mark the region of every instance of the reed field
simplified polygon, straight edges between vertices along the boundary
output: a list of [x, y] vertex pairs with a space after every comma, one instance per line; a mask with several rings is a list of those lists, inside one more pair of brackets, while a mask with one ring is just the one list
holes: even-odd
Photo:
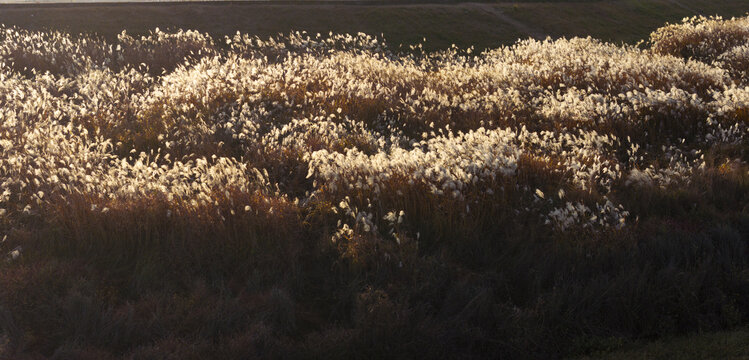
[[614, 44], [590, 38], [528, 39], [487, 51], [457, 46], [433, 52], [418, 45], [393, 48], [381, 36], [294, 32], [268, 38], [239, 33], [224, 38], [196, 31], [153, 31], [141, 37], [122, 32], [115, 38], [0, 27], [0, 359], [228, 359], [269, 358], [302, 359], [439, 358], [546, 359], [597, 356], [643, 341], [746, 328], [749, 318], [749, 18], [694, 17], [656, 29], [638, 45]]

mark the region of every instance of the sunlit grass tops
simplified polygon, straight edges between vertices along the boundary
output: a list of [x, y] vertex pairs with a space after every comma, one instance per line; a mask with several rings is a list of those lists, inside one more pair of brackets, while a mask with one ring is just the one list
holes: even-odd
[[474, 54], [469, 50], [453, 49], [436, 53], [394, 54], [381, 39], [366, 36], [293, 34], [264, 40], [240, 34], [217, 43], [207, 35], [191, 31], [172, 33], [157, 31], [138, 39], [123, 33], [114, 44], [94, 37], [2, 28], [0, 38], [0, 233], [60, 211], [74, 195], [91, 203], [87, 211], [108, 211], [147, 198], [167, 199], [164, 216], [191, 216], [190, 207], [216, 213], [219, 218], [254, 216], [247, 196], [267, 196], [306, 212], [320, 214], [339, 229], [329, 231], [332, 238], [367, 232], [391, 242], [427, 233], [440, 237], [442, 229], [456, 235], [520, 219], [554, 232], [618, 230], [638, 220], [639, 214], [626, 207], [632, 188], [677, 189], [717, 173], [747, 179], [747, 126], [749, 119], [749, 88], [745, 88], [748, 20], [692, 19], [654, 31], [647, 49], [603, 43], [592, 39], [523, 40], [512, 46]]

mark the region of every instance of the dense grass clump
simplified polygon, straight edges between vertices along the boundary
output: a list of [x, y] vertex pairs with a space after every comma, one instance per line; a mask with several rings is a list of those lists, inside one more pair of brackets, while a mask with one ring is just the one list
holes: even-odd
[[139, 38], [123, 34], [111, 43], [96, 37], [0, 28], [0, 307], [0, 355], [10, 358], [380, 358], [548, 358], [592, 354], [638, 340], [749, 324], [749, 100], [742, 49], [749, 47], [748, 21], [744, 19], [698, 19], [656, 30], [647, 49], [609, 44], [589, 38], [529, 40], [478, 54], [456, 48], [435, 53], [390, 51], [384, 40], [368, 36], [291, 34], [266, 40], [241, 34], [217, 41], [199, 32], [153, 33]]

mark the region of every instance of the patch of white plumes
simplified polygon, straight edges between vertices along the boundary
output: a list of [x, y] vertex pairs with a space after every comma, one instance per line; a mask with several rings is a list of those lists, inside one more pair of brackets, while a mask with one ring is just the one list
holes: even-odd
[[332, 153], [326, 150], [317, 151], [309, 155], [309, 177], [315, 176], [316, 180], [332, 192], [361, 191], [377, 194], [388, 189], [387, 182], [394, 178], [404, 178], [410, 184], [418, 183], [426, 185], [434, 195], [447, 195], [457, 198], [462, 198], [465, 187], [481, 182], [492, 182], [499, 176], [512, 176], [517, 168], [517, 160], [522, 150], [515, 145], [515, 135], [512, 131], [498, 129], [489, 131], [481, 129], [462, 134], [436, 137], [416, 143], [413, 149], [409, 150], [397, 147], [372, 155], [367, 155], [357, 149], [351, 149], [343, 153]]
[[14, 203], [28, 213], [35, 209], [52, 196], [67, 196], [77, 194], [86, 194], [106, 200], [131, 200], [154, 195], [163, 196], [170, 201], [181, 201], [196, 205], [214, 204], [214, 193], [230, 189], [246, 192], [270, 188], [266, 176], [261, 172], [233, 159], [223, 157], [197, 158], [184, 162], [171, 160], [168, 155], [139, 153], [122, 160], [111, 154], [112, 144], [107, 140], [87, 138], [85, 130], [68, 125], [53, 124], [23, 133], [16, 143], [5, 139], [0, 153], [0, 186], [3, 190], [0, 205], [4, 207]]
[[604, 197], [605, 202], [596, 204], [592, 209], [586, 205], [579, 202], [568, 202], [561, 207], [553, 209], [547, 216], [546, 223], [552, 225], [557, 229], [563, 231], [574, 227], [581, 228], [609, 228], [607, 227], [619, 228], [623, 227], [630, 212], [624, 210], [622, 205], [615, 206], [611, 201]]

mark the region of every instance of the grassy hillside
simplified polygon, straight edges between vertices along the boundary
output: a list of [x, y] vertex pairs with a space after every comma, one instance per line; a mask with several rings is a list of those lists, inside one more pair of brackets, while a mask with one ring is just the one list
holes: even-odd
[[206, 359], [553, 358], [595, 356], [642, 342], [749, 326], [749, 18], [726, 20], [697, 18], [653, 31], [643, 47], [611, 44], [590, 38], [530, 40], [482, 52], [469, 49], [401, 52], [372, 36], [290, 34], [269, 39], [242, 34], [220, 39], [197, 31], [153, 32], [141, 37], [122, 34], [112, 39], [4, 27], [0, 31], [0, 357], [15, 359]]
[[674, 0], [623, 0], [619, 1], [602, 1], [591, 4], [582, 2], [552, 3], [519, 4], [507, 10], [507, 14], [524, 23], [532, 24], [541, 31], [553, 37], [590, 36], [607, 41], [634, 43], [646, 37], [651, 30], [666, 22], [679, 22], [682, 18], [698, 15], [720, 15], [726, 17], [741, 16], [749, 11], [749, 5], [742, 1]]
[[95, 32], [112, 39], [123, 30], [139, 36], [156, 27], [194, 29], [217, 36], [232, 35], [237, 31], [264, 36], [305, 30], [311, 33], [351, 33], [384, 34], [391, 44], [416, 44], [427, 38], [426, 49], [443, 49], [455, 44], [464, 47], [490, 48], [514, 43], [518, 38], [550, 35], [554, 37], [588, 36], [614, 42], [635, 42], [647, 36], [651, 30], [667, 22], [676, 22], [687, 16], [702, 15], [743, 16], [749, 9], [743, 0], [710, 1], [704, 0], [617, 0], [619, 1], [524, 3], [373, 5], [265, 5], [232, 3], [222, 4], [65, 5], [27, 6], [4, 6], [0, 12], [0, 23], [38, 30], [47, 28], [68, 30], [73, 33]]

